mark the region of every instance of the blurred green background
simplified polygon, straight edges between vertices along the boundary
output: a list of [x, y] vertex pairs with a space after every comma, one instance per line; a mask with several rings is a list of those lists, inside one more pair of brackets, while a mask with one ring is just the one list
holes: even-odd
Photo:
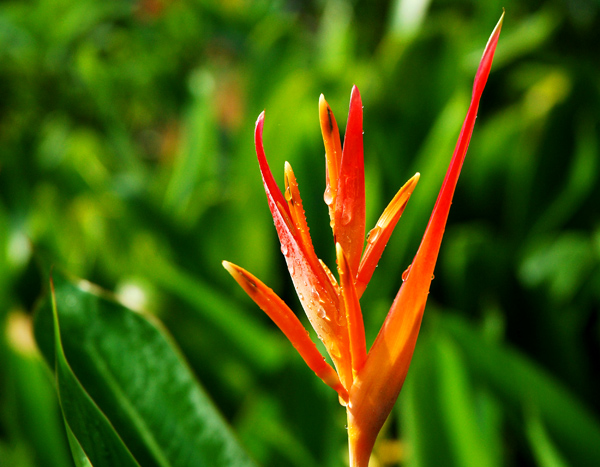
[[334, 251], [323, 193], [325, 164], [317, 111], [319, 93], [324, 92], [343, 131], [351, 86], [356, 83], [363, 97], [368, 226], [372, 226], [397, 189], [418, 170], [422, 178], [362, 300], [368, 344], [373, 341], [419, 243], [449, 161], [468, 105], [476, 64], [504, 6], [506, 17], [496, 56], [450, 216], [420, 336], [406, 385], [374, 451], [374, 466], [600, 465], [600, 220], [598, 204], [600, 89], [600, 3], [593, 0], [504, 1], [394, 0], [390, 1], [152, 0], [14, 0], [0, 5], [0, 466], [69, 466], [52, 380], [31, 339], [29, 316], [46, 288], [47, 261], [114, 292], [129, 306], [155, 313], [170, 330], [200, 380], [254, 459], [264, 466], [340, 466], [347, 462], [345, 416], [334, 393], [314, 376], [283, 337], [220, 266], [225, 258], [253, 272], [303, 315], [288, 275], [269, 213], [254, 152], [254, 119], [266, 108], [265, 148], [277, 182], [283, 183], [283, 161], [289, 161], [296, 172], [317, 254], [333, 269]]

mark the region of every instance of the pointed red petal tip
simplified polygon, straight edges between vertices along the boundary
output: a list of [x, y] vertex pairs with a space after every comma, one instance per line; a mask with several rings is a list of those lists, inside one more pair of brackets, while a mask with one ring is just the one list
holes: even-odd
[[336, 204], [334, 231], [335, 240], [341, 244], [354, 274], [357, 273], [364, 244], [365, 228], [365, 190], [364, 167], [363, 128], [363, 110], [361, 98], [358, 89], [355, 85], [351, 92], [350, 106], [343, 146], [338, 189], [338, 196]]
[[265, 110], [263, 110], [258, 117], [255, 124], [255, 145], [257, 142], [257, 137], [258, 137], [262, 138], [263, 128], [264, 126]]
[[489, 73], [490, 72], [494, 55], [503, 23], [505, 12], [503, 8], [503, 12], [488, 41], [485, 48], [475, 77], [473, 91], [473, 99], [480, 97], [486, 84]]
[[256, 126], [258, 126], [260, 124], [262, 125], [264, 123], [265, 111], [264, 109], [259, 115], [256, 122]]
[[360, 102], [361, 100], [361, 98], [360, 93], [358, 88], [354, 83], [351, 92], [351, 99], [350, 97], [351, 104], [352, 106], [352, 102], [354, 99], [358, 99]]

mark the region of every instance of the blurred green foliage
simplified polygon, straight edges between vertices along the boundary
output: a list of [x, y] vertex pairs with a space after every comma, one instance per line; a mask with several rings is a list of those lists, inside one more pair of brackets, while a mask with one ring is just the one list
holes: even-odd
[[53, 381], [32, 340], [29, 317], [45, 290], [50, 262], [115, 292], [127, 305], [155, 313], [168, 327], [201, 382], [257, 464], [268, 466], [343, 466], [346, 447], [343, 413], [334, 394], [315, 377], [269, 321], [221, 268], [221, 260], [228, 259], [254, 272], [302, 314], [277, 244], [253, 150], [253, 120], [266, 108], [265, 149], [277, 180], [282, 181], [283, 162], [289, 160], [296, 172], [317, 254], [332, 267], [334, 252], [323, 195], [325, 180], [317, 107], [319, 93], [324, 92], [343, 129], [351, 84], [359, 85], [365, 107], [365, 155], [367, 186], [367, 224], [371, 225], [399, 187], [418, 170], [422, 178], [362, 300], [368, 342], [372, 342], [422, 236], [463, 120], [478, 59], [503, 6], [508, 13], [450, 217], [415, 357], [403, 393], [375, 451], [377, 465], [541, 465], [598, 465], [600, 461], [600, 188], [600, 75], [597, 46], [600, 41], [600, 4], [592, 0], [500, 1], [393, 0], [389, 1], [153, 0], [13, 0], [0, 3], [0, 300], [0, 466], [67, 466], [71, 463]]

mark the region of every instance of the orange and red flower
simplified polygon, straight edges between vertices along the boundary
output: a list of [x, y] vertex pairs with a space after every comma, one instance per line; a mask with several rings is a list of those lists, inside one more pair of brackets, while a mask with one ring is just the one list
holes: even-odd
[[480, 99], [490, 71], [503, 20], [503, 14], [487, 44], [475, 78], [471, 102], [447, 173], [420, 246], [410, 267], [404, 275], [402, 285], [371, 349], [367, 353], [361, 308], [359, 300], [372, 276], [383, 251], [419, 179], [418, 172], [399, 190], [368, 235], [365, 248], [365, 193], [363, 151], [363, 108], [358, 88], [352, 89], [348, 119], [343, 147], [336, 121], [322, 94], [319, 103], [319, 116], [326, 154], [326, 189], [324, 198], [329, 210], [337, 257], [338, 279], [316, 255], [311, 240], [296, 179], [289, 163], [285, 163], [285, 192], [281, 192], [277, 186], [266, 160], [262, 140], [264, 112], [258, 118], [255, 131], [255, 146], [269, 206], [291, 277], [301, 303], [311, 324], [324, 344], [335, 368], [327, 363], [292, 310], [268, 286], [242, 268], [226, 261], [222, 264], [260, 308], [265, 311], [291, 342], [311, 369], [327, 384], [338, 393], [340, 401], [347, 408], [351, 466], [366, 466], [377, 435], [390, 412], [405, 380], [415, 346], [453, 195], [472, 134]]

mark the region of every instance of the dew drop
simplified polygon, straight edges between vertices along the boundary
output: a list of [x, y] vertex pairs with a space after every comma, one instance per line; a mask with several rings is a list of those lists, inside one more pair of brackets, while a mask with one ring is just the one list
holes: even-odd
[[378, 226], [377, 225], [368, 233], [367, 242], [370, 244], [374, 243], [380, 237], [382, 229]]
[[284, 196], [287, 202], [290, 202], [292, 199], [292, 195], [291, 190], [289, 186], [290, 185], [287, 185], [284, 194]]
[[321, 307], [317, 307], [317, 315], [322, 319], [327, 319], [327, 316], [325, 310]]
[[341, 353], [336, 343], [335, 342], [331, 342], [330, 353], [332, 358], [336, 359], [340, 359], [341, 357]]
[[[341, 222], [344, 226], [350, 223], [353, 217], [353, 211], [355, 207], [353, 201], [353, 196], [346, 196], [343, 200]], [[351, 194], [356, 192], [356, 185], [357, 181], [350, 177], [345, 177], [344, 181], [346, 185], [346, 191], [347, 195]], [[342, 180], [340, 180], [340, 184], [342, 184]]]
[[346, 203], [343, 207], [342, 215], [341, 222], [342, 220], [342, 225], [346, 225], [350, 223], [352, 220], [353, 214], [351, 206], [349, 204], [351, 203]]
[[330, 186], [327, 186], [327, 187], [324, 193], [324, 202], [330, 207], [333, 202], [333, 194]]
[[[341, 405], [345, 407], [348, 405], [346, 401], [340, 396], [338, 396], [339, 401], [340, 405]], [[347, 430], [347, 427], [346, 428]]]
[[284, 256], [287, 256], [288, 252], [288, 248], [286, 244], [285, 243], [281, 243], [281, 251]]
[[406, 281], [410, 273], [411, 268], [412, 264], [407, 267], [407, 269], [403, 272], [402, 277], [402, 281]]

